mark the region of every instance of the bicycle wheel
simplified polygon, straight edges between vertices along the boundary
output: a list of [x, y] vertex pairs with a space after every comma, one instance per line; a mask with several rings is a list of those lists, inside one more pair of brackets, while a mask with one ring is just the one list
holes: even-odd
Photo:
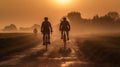
[[48, 48], [47, 36], [45, 36], [45, 43], [46, 51]]
[[48, 48], [48, 46], [46, 42], [46, 51]]
[[64, 31], [63, 39], [64, 45], [64, 49], [66, 49], [66, 43], [67, 39], [66, 34]]

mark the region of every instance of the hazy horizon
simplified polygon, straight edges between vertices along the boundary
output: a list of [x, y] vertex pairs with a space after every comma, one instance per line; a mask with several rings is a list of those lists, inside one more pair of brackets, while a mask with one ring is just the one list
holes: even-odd
[[19, 27], [29, 27], [33, 25], [34, 24], [39, 24], [44, 20], [42, 19], [46, 16], [48, 16], [53, 25], [59, 23], [59, 22], [61, 18], [62, 17], [68, 15], [66, 14], [72, 11], [77, 11], [81, 13], [83, 18], [89, 18], [87, 19], [91, 18], [97, 14], [101, 16], [104, 15], [110, 11], [115, 11], [119, 13], [120, 13], [120, 10], [118, 6], [120, 6], [119, 2], [120, 2], [119, 0], [106, 0], [102, 1], [94, 0], [91, 1], [87, 0], [69, 0], [69, 1], [65, 3], [61, 2], [58, 0], [31, 0], [33, 1], [27, 0], [0, 0], [0, 29], [1, 29], [5, 26], [10, 24], [14, 24], [18, 26]]

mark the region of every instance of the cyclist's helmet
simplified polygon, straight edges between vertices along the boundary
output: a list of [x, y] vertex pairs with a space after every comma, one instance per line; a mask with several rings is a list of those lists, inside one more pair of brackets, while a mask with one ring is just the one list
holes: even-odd
[[44, 20], [48, 20], [48, 17], [45, 17]]
[[66, 20], [66, 17], [63, 17], [63, 20]]

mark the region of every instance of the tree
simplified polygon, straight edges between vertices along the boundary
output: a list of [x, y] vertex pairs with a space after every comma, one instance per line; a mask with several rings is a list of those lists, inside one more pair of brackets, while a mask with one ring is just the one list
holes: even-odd
[[4, 31], [17, 31], [17, 29], [16, 25], [12, 24], [8, 25], [10, 26], [5, 26], [3, 30]]
[[70, 12], [70, 14], [69, 12], [67, 16], [69, 20], [75, 22], [76, 21], [80, 21], [82, 19], [81, 14], [80, 12]]
[[97, 15], [93, 17], [93, 20], [98, 20], [99, 18], [99, 16]]
[[110, 12], [106, 15], [110, 17], [115, 21], [118, 19], [119, 19], [119, 13], [115, 12]]

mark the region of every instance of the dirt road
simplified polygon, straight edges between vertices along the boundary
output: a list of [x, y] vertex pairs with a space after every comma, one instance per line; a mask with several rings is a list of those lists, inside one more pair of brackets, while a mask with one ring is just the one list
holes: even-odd
[[[3, 61], [0, 61], [0, 67], [119, 67], [119, 49], [119, 45], [116, 44], [119, 44], [120, 37], [109, 37], [105, 38], [103, 37], [87, 38], [71, 37], [69, 41], [67, 41], [67, 48], [71, 50], [67, 52], [61, 49], [63, 48], [63, 42], [60, 38], [60, 37], [55, 35], [55, 37], [52, 36], [51, 44], [49, 45], [48, 50], [45, 50], [45, 46], [43, 45], [42, 44], [42, 40], [41, 36], [38, 36], [36, 39], [34, 36], [27, 38], [26, 38], [22, 41], [18, 39], [18, 43], [22, 44], [23, 46], [21, 47], [24, 47], [24, 45], [28, 46], [29, 48], [27, 48], [18, 52], [14, 53], [9, 53], [11, 54], [10, 56], [6, 56], [6, 58], [8, 57], [10, 58]], [[35, 46], [31, 47], [29, 47], [29, 44], [32, 45], [32, 44]], [[19, 43], [22, 42], [24, 43]], [[61, 50], [63, 51], [62, 53]], [[33, 39], [34, 37], [34, 41]], [[30, 38], [30, 42], [29, 40]], [[28, 42], [25, 42], [26, 41]], [[110, 58], [112, 59], [109, 59]], [[86, 60], [87, 59], [89, 60]]]
[[68, 56], [63, 56], [63, 54], [58, 51], [62, 48], [63, 48], [63, 44], [62, 40], [61, 40], [57, 37], [52, 37], [52, 44], [50, 45], [49, 46], [47, 51], [45, 50], [45, 46], [43, 44], [42, 46], [42, 42], [38, 44], [36, 44], [38, 45], [29, 49], [27, 49], [21, 52], [17, 53], [12, 56], [10, 56], [11, 58], [7, 60], [0, 62], [0, 67], [72, 67], [76, 65], [78, 65], [78, 66], [79, 67], [79, 65], [82, 65], [90, 64], [90, 63], [79, 60], [76, 54], [78, 48], [77, 47], [76, 42], [75, 44], [75, 39], [72, 39], [67, 42], [67, 48], [70, 48], [71, 50], [72, 51], [68, 54], [66, 55]]

